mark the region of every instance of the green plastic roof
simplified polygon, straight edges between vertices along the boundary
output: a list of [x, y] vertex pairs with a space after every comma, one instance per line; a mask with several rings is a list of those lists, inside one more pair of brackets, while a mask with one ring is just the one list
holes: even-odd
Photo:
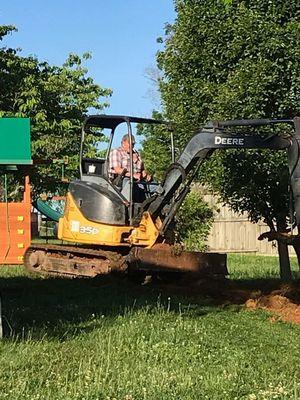
[[31, 154], [30, 139], [30, 118], [0, 118], [0, 165], [27, 165], [32, 164]]

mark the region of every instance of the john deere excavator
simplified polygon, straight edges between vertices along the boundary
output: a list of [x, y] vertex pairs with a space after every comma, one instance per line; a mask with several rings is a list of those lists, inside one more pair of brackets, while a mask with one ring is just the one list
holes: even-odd
[[[156, 192], [144, 199], [135, 202], [134, 189], [135, 183], [131, 173], [130, 180], [130, 199], [123, 196], [121, 189], [109, 178], [109, 155], [116, 129], [121, 123], [126, 124], [130, 143], [132, 139], [132, 123], [147, 124], [168, 124], [163, 121], [125, 116], [96, 115], [87, 117], [82, 129], [80, 160], [80, 179], [71, 182], [67, 196], [64, 214], [59, 220], [58, 231], [58, 238], [71, 243], [67, 245], [35, 244], [28, 248], [25, 255], [25, 266], [32, 271], [71, 276], [86, 276], [91, 277], [116, 271], [123, 272], [134, 270], [145, 271], [150, 274], [160, 272], [187, 272], [200, 275], [227, 275], [226, 254], [179, 251], [170, 241], [168, 234], [177, 211], [188, 193], [199, 167], [217, 149], [260, 149], [287, 150], [291, 185], [294, 201], [294, 207], [298, 228], [300, 223], [300, 165], [299, 161], [300, 125], [300, 118], [280, 120], [265, 119], [249, 120], [217, 121], [205, 124], [189, 141], [177, 161], [172, 163], [166, 172], [163, 182], [158, 186]], [[110, 130], [110, 137], [106, 157], [101, 159], [84, 158], [84, 145], [87, 132], [97, 128], [100, 133], [105, 128]], [[273, 134], [272, 126], [281, 124], [283, 132], [279, 134]], [[291, 133], [285, 133], [287, 124], [292, 127]], [[254, 134], [256, 129], [258, 133], [263, 126], [264, 135]], [[131, 168], [133, 164], [133, 153], [130, 149]], [[238, 133], [242, 126], [244, 133]]]

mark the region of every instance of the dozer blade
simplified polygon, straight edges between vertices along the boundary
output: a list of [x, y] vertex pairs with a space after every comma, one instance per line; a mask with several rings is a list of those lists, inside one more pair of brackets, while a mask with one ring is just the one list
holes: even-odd
[[227, 254], [193, 252], [189, 251], [180, 251], [172, 246], [163, 244], [159, 244], [150, 249], [136, 248], [132, 249], [127, 260], [133, 269], [142, 270], [152, 272], [176, 272], [191, 273], [200, 276], [208, 277], [217, 275], [222, 276], [228, 275], [227, 264]]

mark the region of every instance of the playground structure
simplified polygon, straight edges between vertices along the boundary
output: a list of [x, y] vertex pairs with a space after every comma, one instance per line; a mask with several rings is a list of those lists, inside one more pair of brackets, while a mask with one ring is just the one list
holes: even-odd
[[[0, 264], [22, 264], [25, 250], [31, 244], [31, 205], [30, 184], [26, 169], [32, 164], [30, 144], [30, 120], [27, 118], [0, 118], [0, 171], [2, 199], [0, 203]], [[9, 184], [9, 175], [21, 170], [24, 172], [24, 180], [23, 199], [20, 201], [12, 201], [8, 198]]]

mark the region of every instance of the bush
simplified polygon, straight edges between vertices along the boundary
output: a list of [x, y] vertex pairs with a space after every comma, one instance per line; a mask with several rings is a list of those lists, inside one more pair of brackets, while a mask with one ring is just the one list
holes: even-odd
[[207, 203], [203, 199], [200, 193], [196, 191], [191, 191], [182, 205], [178, 213], [176, 221], [176, 240], [184, 245], [187, 250], [194, 251], [205, 251], [207, 248], [206, 242], [213, 220], [213, 211]]

